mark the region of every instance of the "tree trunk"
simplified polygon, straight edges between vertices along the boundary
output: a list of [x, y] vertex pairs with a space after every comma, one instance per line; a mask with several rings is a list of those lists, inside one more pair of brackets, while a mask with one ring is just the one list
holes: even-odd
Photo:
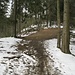
[[51, 19], [50, 21], [50, 28], [51, 26]]
[[69, 47], [70, 41], [69, 26], [69, 0], [64, 0], [64, 25], [63, 29], [62, 42], [62, 51], [65, 53], [70, 53]]
[[21, 20], [19, 16], [19, 32], [21, 38]]
[[21, 38], [21, 7], [20, 0], [19, 1], [19, 32]]
[[41, 26], [40, 25], [40, 17], [38, 13], [38, 29], [39, 31]]
[[57, 43], [57, 47], [60, 48], [61, 35], [60, 34], [60, 0], [57, 0], [57, 19], [58, 31], [58, 36]]
[[[49, 26], [51, 27], [51, 8], [49, 4], [48, 3], [49, 11], [49, 24], [50, 22]], [[49, 2], [50, 4], [50, 1]]]
[[16, 37], [16, 24], [17, 18], [16, 20], [17, 16], [16, 17], [17, 13], [16, 15], [17, 11], [17, 0], [14, 0], [14, 26], [15, 24], [14, 33], [14, 37]]
[[48, 14], [49, 16], [48, 12], [49, 14], [47, 7], [46, 9], [46, 25], [48, 28]]

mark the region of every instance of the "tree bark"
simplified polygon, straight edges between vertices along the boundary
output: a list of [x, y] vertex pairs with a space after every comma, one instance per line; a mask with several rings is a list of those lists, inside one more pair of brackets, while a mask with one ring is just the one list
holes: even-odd
[[60, 34], [60, 0], [57, 0], [57, 20], [58, 30], [58, 34], [57, 38], [58, 36], [57, 43], [57, 47], [60, 48], [61, 35]]
[[64, 0], [64, 25], [63, 29], [62, 42], [62, 51], [65, 53], [70, 53], [69, 47], [70, 41], [70, 36], [69, 29], [70, 31], [69, 26], [69, 20], [70, 22], [69, 17], [69, 0]]
[[16, 26], [17, 18], [16, 20], [17, 16], [16, 17], [17, 13], [16, 15], [17, 11], [17, 0], [14, 0], [14, 26], [15, 24], [14, 28], [15, 26], [14, 31], [14, 37], [16, 37]]
[[47, 28], [48, 26], [48, 9], [46, 9], [46, 18]]
[[21, 38], [21, 7], [20, 0], [19, 1], [19, 32]]

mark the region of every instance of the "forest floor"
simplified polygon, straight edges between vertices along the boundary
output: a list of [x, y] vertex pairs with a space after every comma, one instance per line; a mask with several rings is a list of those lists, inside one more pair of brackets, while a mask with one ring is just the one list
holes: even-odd
[[[71, 74], [73, 75], [74, 73], [74, 71], [75, 65], [74, 65], [70, 65], [74, 63], [71, 62], [73, 62], [75, 58], [73, 59], [73, 56], [62, 53], [60, 49], [57, 48], [57, 40], [58, 28], [48, 28], [46, 29], [42, 29], [35, 33], [31, 34], [30, 35], [23, 38], [22, 39], [26, 40], [30, 40], [32, 41], [28, 44], [27, 45], [27, 47], [26, 46], [26, 45], [22, 46], [19, 46], [19, 48], [24, 48], [22, 49], [20, 50], [24, 50], [23, 49], [26, 50], [26, 49], [27, 48], [28, 51], [31, 51], [27, 53], [30, 55], [31, 56], [35, 56], [38, 60], [39, 65], [38, 70], [38, 72], [41, 74], [37, 74], [37, 71], [36, 74], [33, 75], [71, 75]], [[75, 45], [73, 42], [74, 42], [74, 37], [71, 41], [70, 49], [72, 53], [75, 53], [74, 49], [75, 49], [74, 45]], [[67, 64], [68, 62], [69, 62], [70, 68]], [[37, 68], [38, 67], [35, 67], [35, 71]], [[62, 34], [62, 30], [61, 28], [61, 32]], [[31, 49], [28, 50], [28, 49], [29, 48]], [[69, 59], [68, 61], [68, 59], [69, 56]], [[69, 61], [70, 60], [71, 60], [73, 61]], [[66, 59], [67, 61], [65, 61]], [[66, 62], [66, 64], [65, 63]]]
[[[46, 40], [54, 38], [57, 38], [58, 30], [58, 28], [50, 28], [46, 29], [42, 29], [37, 32], [30, 35], [22, 38], [22, 39], [31, 40]], [[62, 29], [61, 28], [61, 30], [62, 30]]]
[[[29, 36], [18, 38], [9, 37], [5, 38], [0, 38], [0, 56], [1, 54], [0, 61], [0, 75], [75, 75], [75, 58], [74, 56], [62, 53], [60, 49], [57, 48], [57, 38], [56, 38], [58, 33], [58, 29], [56, 28], [49, 28], [47, 29], [42, 30], [35, 32], [37, 33], [30, 34]], [[72, 52], [72, 49], [74, 54], [75, 47], [73, 43], [72, 42], [71, 49]], [[73, 42], [75, 39], [72, 39]]]
[[47, 29], [42, 29], [38, 31], [35, 33], [28, 35], [30, 36], [23, 37], [20, 39], [26, 40], [25, 43], [27, 41], [31, 41], [29, 43], [25, 44], [24, 44], [24, 41], [21, 41], [21, 44], [18, 45], [18, 50], [20, 50], [24, 51], [24, 53], [30, 56], [37, 61], [37, 65], [35, 66], [27, 67], [30, 68], [31, 72], [30, 70], [29, 75], [33, 75], [31, 74], [36, 75], [62, 75], [60, 70], [57, 71], [57, 69], [54, 69], [54, 62], [49, 56], [51, 55], [49, 55], [44, 47], [44, 43], [42, 43], [46, 40], [53, 39], [53, 38], [57, 38], [58, 30], [58, 28], [49, 28]]

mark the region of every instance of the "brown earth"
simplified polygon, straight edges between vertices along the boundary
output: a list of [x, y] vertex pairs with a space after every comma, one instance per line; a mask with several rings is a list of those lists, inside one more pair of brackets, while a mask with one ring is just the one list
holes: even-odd
[[30, 35], [26, 37], [23, 37], [27, 40], [44, 40], [53, 38], [57, 38], [58, 30], [58, 28], [51, 28], [47, 29], [42, 29], [39, 31]]
[[[43, 31], [43, 29], [39, 31], [36, 33], [30, 35], [26, 37], [22, 37], [23, 40], [22, 40], [18, 46], [18, 50], [19, 50], [26, 54], [30, 56], [34, 59], [37, 60], [37, 65], [34, 66], [34, 65], [30, 67], [26, 67], [28, 68], [28, 74], [26, 75], [62, 75], [60, 71], [56, 69], [55, 70], [53, 74], [52, 71], [53, 73], [54, 61], [49, 57], [48, 53], [44, 47], [43, 40], [54, 38], [57, 38], [58, 30], [57, 28], [50, 28], [48, 29], [44, 29]], [[52, 55], [51, 57], [53, 57]], [[50, 63], [52, 64], [49, 64]]]

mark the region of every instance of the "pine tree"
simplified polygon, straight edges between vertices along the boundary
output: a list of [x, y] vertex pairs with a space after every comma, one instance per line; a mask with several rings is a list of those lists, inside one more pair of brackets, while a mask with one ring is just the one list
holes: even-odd
[[14, 37], [17, 37], [16, 33], [16, 29], [17, 17], [17, 0], [14, 0], [14, 26], [15, 24], [14, 28], [15, 26], [14, 31]]
[[70, 53], [69, 46], [70, 42], [70, 38], [69, 29], [70, 31], [69, 26], [69, 20], [70, 22], [69, 17], [69, 0], [64, 0], [64, 24], [62, 37], [62, 51], [65, 53]]
[[60, 34], [60, 0], [57, 0], [57, 19], [58, 31], [58, 38], [57, 43], [57, 47], [60, 48], [61, 35]]

